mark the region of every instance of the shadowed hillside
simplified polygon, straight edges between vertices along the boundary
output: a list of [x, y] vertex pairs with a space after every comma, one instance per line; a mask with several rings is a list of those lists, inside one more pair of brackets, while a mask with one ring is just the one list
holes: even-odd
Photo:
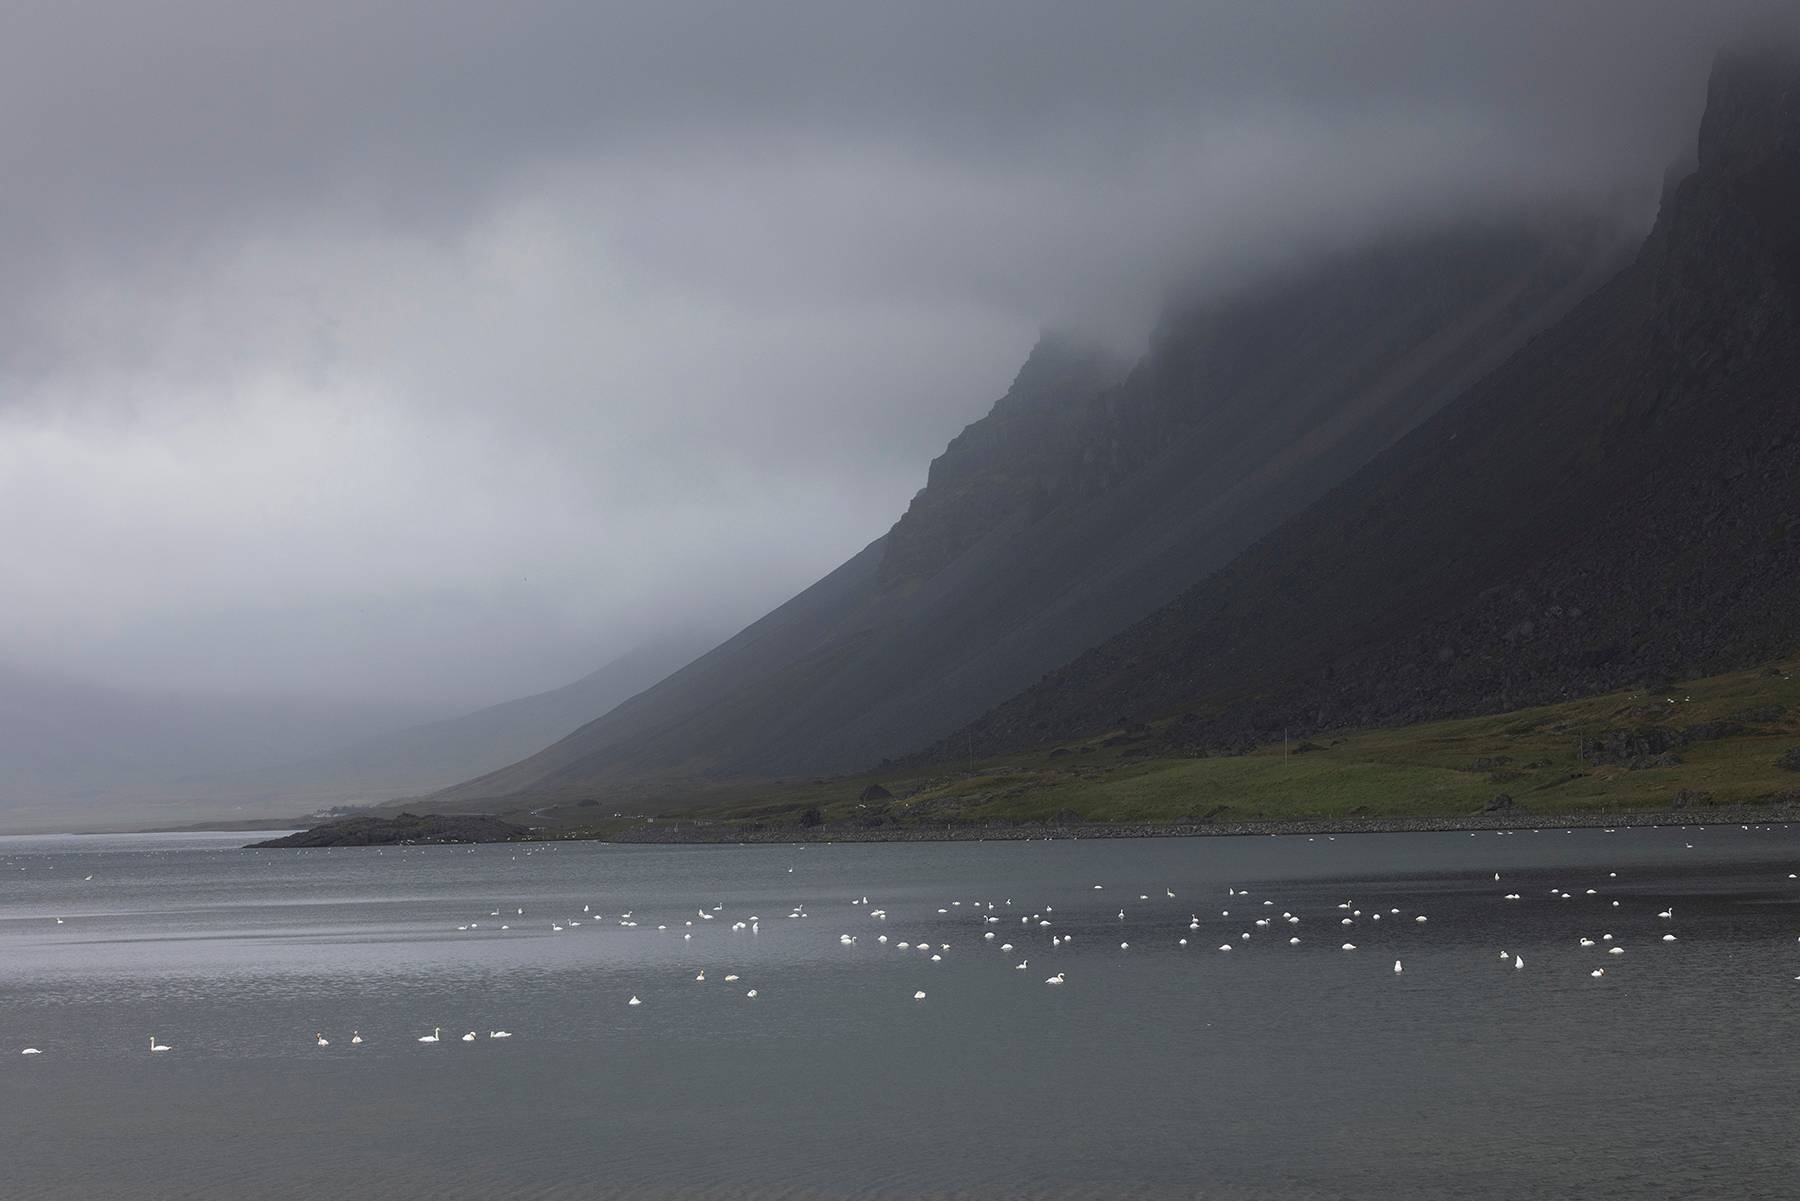
[[804, 593], [676, 675], [537, 755], [434, 798], [457, 803], [511, 795], [577, 795], [606, 790], [668, 797], [728, 780], [846, 771], [930, 742], [1179, 594], [1377, 454], [1562, 314], [1617, 265], [1614, 241], [1583, 222], [1444, 229], [1312, 262], [1227, 296], [1174, 306], [1144, 359], [1128, 373], [1100, 353], [1055, 336], [1042, 339], [1005, 397], [955, 439], [931, 468], [929, 482], [891, 532]]

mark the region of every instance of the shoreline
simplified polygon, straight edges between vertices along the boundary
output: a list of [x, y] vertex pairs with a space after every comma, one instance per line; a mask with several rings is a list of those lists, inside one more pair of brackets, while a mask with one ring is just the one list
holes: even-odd
[[787, 844], [802, 842], [838, 843], [1003, 841], [1413, 833], [1442, 833], [1657, 826], [1680, 827], [1716, 824], [1780, 824], [1800, 821], [1800, 805], [1774, 804], [1707, 807], [1687, 810], [1595, 811], [1549, 814], [1495, 812], [1460, 816], [1375, 817], [1332, 819], [1291, 819], [1214, 823], [1101, 823], [1061, 826], [955, 826], [897, 829], [792, 828], [753, 830], [677, 823], [639, 828], [606, 836], [552, 835], [531, 841], [596, 841], [634, 845]]

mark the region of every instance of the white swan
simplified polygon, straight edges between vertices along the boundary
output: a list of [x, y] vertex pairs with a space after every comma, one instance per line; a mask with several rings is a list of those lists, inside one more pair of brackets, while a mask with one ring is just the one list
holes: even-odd
[[506, 1039], [512, 1037], [511, 1032], [503, 1030], [491, 1031], [488, 1036], [491, 1039]]
[[364, 1041], [358, 1031], [353, 1031], [353, 1035], [350, 1041], [352, 1045], [361, 1045]]
[[168, 1045], [158, 1044], [154, 1035], [150, 1035], [150, 1049], [152, 1053], [161, 1052], [165, 1052], [173, 1049]]
[[641, 1000], [636, 995], [632, 995], [627, 1003], [630, 1006], [637, 1006], [641, 1005]]
[[1394, 964], [1393, 970], [1395, 974], [1400, 974], [1403, 970], [1403, 966], [1401, 961], [1397, 959]]
[[28, 1047], [21, 1050], [20, 1055], [38, 1055], [42, 1053], [38, 1048], [32, 1047]]
[[326, 1047], [330, 1045], [329, 1040], [324, 1037], [322, 1032], [318, 1032], [315, 1037], [317, 1046], [322, 1047]]
[[913, 1000], [925, 1000], [927, 994], [922, 990], [917, 990], [913, 995]]
[[1065, 982], [1065, 974], [1060, 972], [1055, 975], [1046, 979], [1045, 982], [1048, 985], [1059, 985]]
[[432, 1034], [425, 1036], [421, 1036], [416, 1040], [421, 1043], [436, 1043], [440, 1041], [440, 1028], [434, 1027]]
[[461, 1041], [468, 1042], [472, 1042], [476, 1040], [477, 1036], [474, 1031], [469, 1031], [462, 1036]]

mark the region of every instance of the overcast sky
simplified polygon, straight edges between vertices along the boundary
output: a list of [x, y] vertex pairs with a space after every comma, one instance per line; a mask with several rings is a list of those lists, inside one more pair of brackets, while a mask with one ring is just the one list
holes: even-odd
[[83, 3], [12, 0], [0, 21], [0, 661], [110, 683], [472, 705], [563, 683], [671, 620], [741, 624], [805, 585], [887, 529], [946, 440], [1001, 394], [1041, 325], [1075, 325], [1127, 346], [1141, 339], [1175, 273], [1224, 284], [1268, 263], [1380, 228], [1484, 210], [1574, 202], [1644, 213], [1666, 165], [1689, 148], [1709, 59], [1747, 7], [1681, 2], [1553, 3], [743, 3]]

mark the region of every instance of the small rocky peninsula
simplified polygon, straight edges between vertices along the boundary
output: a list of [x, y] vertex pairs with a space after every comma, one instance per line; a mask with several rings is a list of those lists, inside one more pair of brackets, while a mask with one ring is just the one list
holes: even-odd
[[502, 842], [531, 837], [528, 828], [488, 815], [422, 815], [402, 813], [393, 817], [357, 816], [335, 820], [283, 837], [250, 844], [251, 848], [299, 848], [345, 846], [453, 844]]

